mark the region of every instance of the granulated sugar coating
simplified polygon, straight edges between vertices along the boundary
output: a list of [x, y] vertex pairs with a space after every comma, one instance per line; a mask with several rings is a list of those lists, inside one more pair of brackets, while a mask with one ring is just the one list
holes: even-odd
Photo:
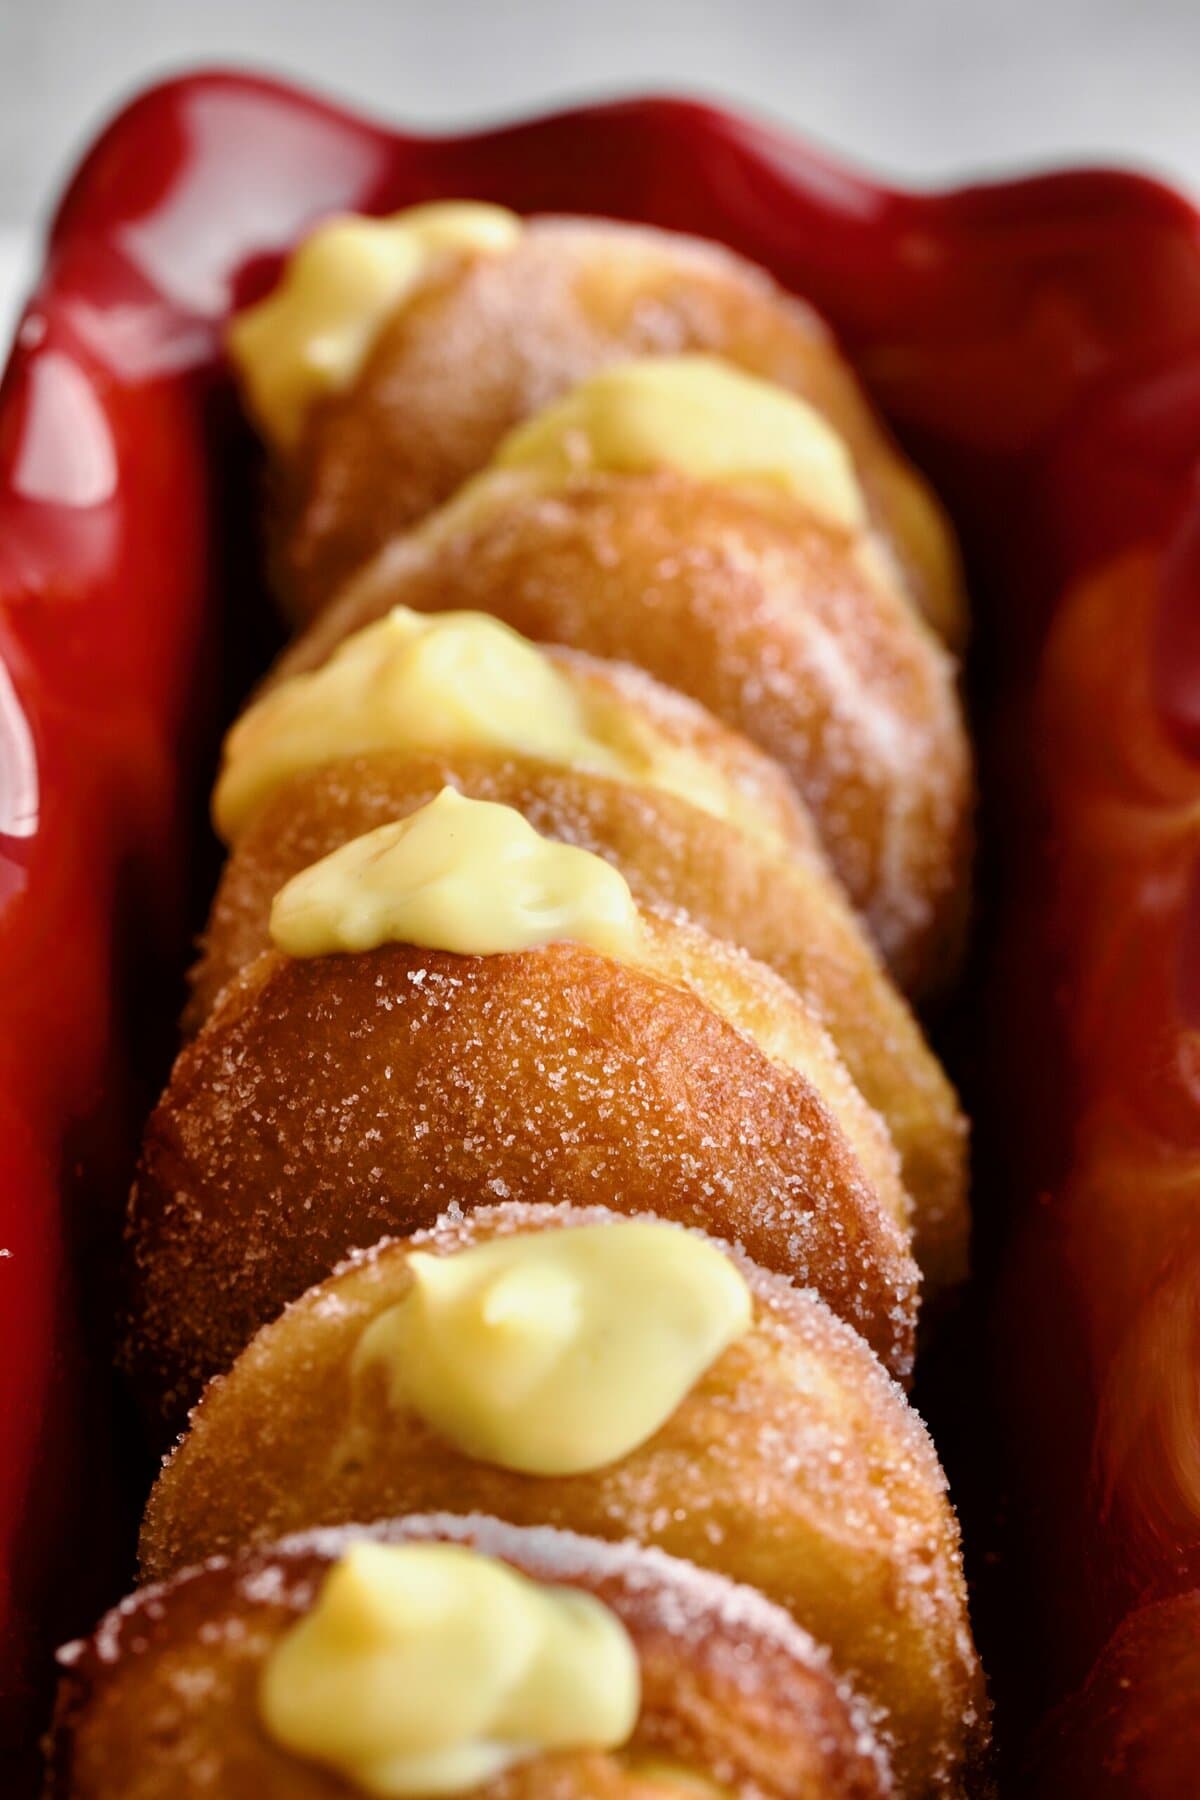
[[265, 1658], [279, 1638], [312, 1603], [329, 1566], [354, 1540], [459, 1542], [501, 1558], [534, 1579], [588, 1590], [619, 1616], [634, 1642], [641, 1673], [641, 1712], [630, 1743], [613, 1753], [565, 1752], [527, 1762], [478, 1791], [490, 1800], [667, 1800], [676, 1788], [639, 1769], [653, 1757], [714, 1780], [738, 1800], [881, 1800], [894, 1791], [887, 1756], [865, 1705], [811, 1637], [758, 1594], [634, 1544], [593, 1543], [564, 1531], [515, 1529], [484, 1517], [438, 1515], [302, 1535], [231, 1561], [218, 1558], [166, 1585], [145, 1590], [110, 1614], [94, 1638], [66, 1653], [49, 1794], [82, 1793], [100, 1800], [140, 1800], [152, 1794], [202, 1795], [284, 1791], [300, 1800], [344, 1794], [344, 1783], [279, 1749], [258, 1724], [256, 1687]]
[[560, 1230], [617, 1220], [611, 1211], [507, 1204], [438, 1223], [433, 1231], [361, 1252], [262, 1331], [227, 1376], [212, 1384], [151, 1497], [141, 1546], [144, 1575], [159, 1577], [208, 1555], [308, 1527], [471, 1505], [517, 1524], [545, 1523], [604, 1538], [633, 1538], [757, 1586], [832, 1649], [836, 1666], [880, 1707], [899, 1771], [913, 1792], [969, 1756], [983, 1701], [969, 1630], [956, 1527], [935, 1453], [919, 1420], [859, 1337], [816, 1298], [737, 1256], [754, 1298], [755, 1324], [708, 1368], [653, 1436], [609, 1465], [567, 1477], [529, 1476], [473, 1458], [443, 1439], [395, 1395], [385, 1369], [362, 1371], [355, 1359], [365, 1330], [410, 1291], [409, 1249], [446, 1254], [500, 1235]]
[[176, 1420], [208, 1376], [229, 1365], [253, 1332], [355, 1247], [430, 1224], [454, 1202], [470, 1210], [498, 1177], [516, 1200], [609, 1204], [701, 1225], [742, 1244], [755, 1260], [816, 1288], [903, 1375], [910, 1369], [917, 1279], [904, 1226], [873, 1185], [862, 1154], [888, 1154], [878, 1122], [844, 1081], [832, 1049], [785, 984], [708, 938], [707, 991], [764, 1018], [805, 1063], [804, 1074], [769, 1055], [705, 998], [675, 982], [703, 934], [662, 920], [646, 921], [656, 975], [564, 942], [519, 955], [467, 958], [404, 946], [300, 962], [264, 955], [227, 988], [211, 1020], [178, 1060], [169, 1088], [149, 1124], [130, 1218], [133, 1294], [130, 1364], [151, 1401]]
[[918, 474], [899, 456], [818, 316], [756, 269], [722, 248], [682, 236], [591, 219], [538, 219], [506, 253], [442, 263], [385, 328], [354, 387], [315, 414], [298, 464], [284, 473], [277, 551], [280, 574], [299, 614], [314, 614], [343, 580], [394, 534], [436, 507], [488, 460], [504, 433], [603, 365], [637, 356], [709, 352], [800, 395], [824, 414], [849, 447], [881, 548], [917, 605], [952, 643], [962, 642], [964, 605], [953, 541], [936, 502]]

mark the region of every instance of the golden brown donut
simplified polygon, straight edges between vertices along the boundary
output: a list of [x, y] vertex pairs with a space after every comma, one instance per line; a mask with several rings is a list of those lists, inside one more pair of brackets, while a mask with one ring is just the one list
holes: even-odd
[[[267, 922], [272, 898], [291, 877], [346, 841], [427, 804], [444, 786], [519, 809], [541, 835], [576, 844], [616, 864], [642, 907], [686, 914], [714, 935], [744, 948], [791, 983], [821, 1017], [864, 1097], [882, 1115], [900, 1155], [903, 1180], [914, 1202], [914, 1250], [929, 1298], [955, 1285], [965, 1276], [967, 1239], [965, 1128], [953, 1090], [903, 999], [887, 977], [840, 889], [816, 855], [790, 847], [784, 852], [669, 793], [512, 754], [476, 750], [441, 755], [386, 752], [351, 758], [293, 777], [264, 804], [237, 839], [223, 874], [202, 944], [186, 1022], [199, 1027], [228, 980], [269, 945]], [[604, 677], [632, 696], [650, 688], [656, 704], [663, 692], [636, 672], [608, 668]]]
[[851, 538], [786, 496], [720, 487], [666, 471], [646, 474], [579, 473], [551, 495], [516, 471], [470, 508], [459, 508], [387, 547], [283, 658], [282, 673], [319, 666], [343, 638], [398, 604], [426, 613], [462, 609], [493, 614], [528, 638], [632, 663], [695, 699], [777, 759], [805, 797], [831, 861], [903, 988], [920, 993], [943, 981], [957, 954], [963, 926], [971, 799], [970, 760], [951, 659], [899, 593], [864, 562]]
[[270, 952], [244, 969], [176, 1063], [168, 1089], [148, 1124], [130, 1215], [132, 1364], [173, 1417], [235, 1356], [258, 1328], [355, 1248], [430, 1225], [445, 1209], [493, 1198], [607, 1203], [692, 1223], [739, 1242], [760, 1264], [793, 1274], [859, 1327], [894, 1373], [910, 1370], [918, 1274], [909, 1249], [909, 1205], [887, 1131], [859, 1094], [815, 1016], [779, 977], [694, 926], [642, 913], [645, 966], [633, 966], [567, 941], [520, 953], [467, 957], [391, 943], [371, 952], [294, 961]]
[[896, 1791], [863, 1704], [830, 1669], [828, 1654], [778, 1609], [747, 1589], [638, 1545], [593, 1542], [551, 1529], [519, 1530], [485, 1518], [440, 1516], [312, 1534], [192, 1570], [165, 1586], [142, 1590], [108, 1615], [92, 1638], [65, 1648], [47, 1791], [52, 1800], [178, 1800], [188, 1796], [220, 1796], [222, 1800], [350, 1800], [363, 1790], [280, 1747], [258, 1724], [257, 1689], [264, 1662], [279, 1639], [311, 1607], [327, 1571], [348, 1545], [365, 1537], [390, 1543], [439, 1540], [466, 1543], [540, 1581], [583, 1589], [614, 1610], [632, 1639], [641, 1669], [641, 1710], [629, 1745], [610, 1752], [564, 1752], [520, 1763], [471, 1793], [475, 1800], [689, 1800], [688, 1773], [714, 1785], [698, 1791], [734, 1800], [880, 1800]]
[[411, 1290], [410, 1249], [444, 1255], [500, 1237], [615, 1222], [607, 1211], [506, 1204], [439, 1221], [431, 1232], [362, 1252], [261, 1331], [226, 1375], [212, 1382], [151, 1496], [141, 1540], [142, 1576], [159, 1580], [192, 1562], [312, 1527], [467, 1504], [518, 1524], [543, 1523], [601, 1537], [631, 1537], [759, 1588], [830, 1648], [835, 1663], [878, 1708], [903, 1792], [951, 1790], [983, 1737], [986, 1710], [967, 1618], [956, 1525], [935, 1453], [921, 1423], [861, 1339], [814, 1297], [738, 1258], [754, 1301], [754, 1325], [718, 1357], [654, 1436], [613, 1465], [567, 1476], [528, 1475], [465, 1455], [390, 1394], [382, 1367], [352, 1367], [365, 1328]]
[[543, 218], [530, 221], [514, 246], [499, 254], [444, 256], [384, 329], [351, 390], [314, 410], [298, 458], [282, 475], [277, 561], [285, 590], [300, 617], [312, 616], [345, 579], [396, 533], [438, 506], [486, 461], [506, 431], [600, 366], [634, 356], [700, 352], [716, 354], [807, 399], [829, 419], [851, 450], [875, 523], [920, 611], [956, 646], [965, 636], [965, 609], [955, 545], [940, 508], [924, 481], [898, 452], [816, 313], [781, 290], [764, 272], [718, 246], [684, 236], [593, 219]]
[[[638, 785], [675, 793], [812, 866], [828, 878], [830, 872], [812, 816], [779, 765], [739, 733], [723, 725], [698, 704], [631, 665], [599, 659], [560, 645], [533, 645], [514, 636], [512, 648], [544, 665], [550, 677], [563, 685], [599, 741], [628, 753], [628, 765], [588, 763]], [[239, 755], [238, 735], [296, 685], [288, 681], [298, 657], [295, 651], [279, 660], [227, 738], [218, 793]], [[408, 751], [467, 747], [449, 721], [441, 739], [372, 740], [354, 745], [353, 752], [402, 748]], [[486, 615], [439, 614], [419, 621], [426, 629], [440, 622], [468, 634], [483, 627], [494, 633], [504, 629]], [[488, 743], [497, 753], [501, 744], [512, 755], [551, 757], [534, 742], [517, 744], [514, 731]], [[305, 767], [331, 759], [328, 737], [308, 738]], [[588, 752], [568, 742], [555, 766], [575, 766]], [[375, 667], [387, 663], [388, 645], [378, 645]], [[360, 638], [345, 647], [351, 653], [363, 646]], [[466, 741], [478, 751], [483, 748], [477, 736]], [[483, 711], [487, 700], [477, 691], [474, 696]], [[270, 768], [266, 791], [279, 772]], [[504, 679], [493, 667], [490, 681]], [[315, 703], [310, 691], [305, 703], [311, 710]], [[386, 734], [386, 722], [372, 728]]]

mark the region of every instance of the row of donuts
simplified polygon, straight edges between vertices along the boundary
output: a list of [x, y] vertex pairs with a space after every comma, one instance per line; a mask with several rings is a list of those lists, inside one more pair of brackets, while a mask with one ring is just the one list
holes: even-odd
[[455, 205], [321, 227], [230, 333], [235, 370], [273, 459], [275, 562], [304, 630], [229, 735], [213, 807], [229, 853], [195, 974], [184, 1047], [148, 1129], [131, 1209], [128, 1368], [154, 1431], [183, 1433], [150, 1496], [140, 1550], [145, 1587], [65, 1657], [49, 1791], [60, 1795], [470, 1793], [500, 1797], [975, 1793], [987, 1710], [967, 1616], [956, 1522], [932, 1445], [906, 1400], [921, 1283], [935, 1302], [963, 1278], [966, 1251], [965, 1132], [955, 1097], [895, 981], [924, 994], [949, 977], [963, 918], [971, 777], [947, 637], [962, 633], [951, 548], [932, 502], [884, 438], [818, 323], [759, 274], [710, 246], [591, 221], [519, 221], [495, 208]]

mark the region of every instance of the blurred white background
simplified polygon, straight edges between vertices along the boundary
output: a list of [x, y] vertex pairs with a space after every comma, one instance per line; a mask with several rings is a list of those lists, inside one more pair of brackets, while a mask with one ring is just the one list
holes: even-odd
[[671, 89], [725, 97], [774, 117], [856, 161], [913, 181], [934, 182], [1031, 164], [1096, 159], [1136, 164], [1200, 188], [1200, 0], [741, 0], [407, 0], [0, 0], [0, 338], [34, 254], [35, 234], [77, 152], [123, 96], [155, 75], [191, 63], [242, 62], [289, 72], [397, 120], [443, 124], [502, 116], [547, 103], [632, 89]]

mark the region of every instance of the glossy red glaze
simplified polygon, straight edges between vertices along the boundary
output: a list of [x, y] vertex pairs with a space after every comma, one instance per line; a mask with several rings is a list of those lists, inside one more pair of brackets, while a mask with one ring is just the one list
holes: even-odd
[[1100, 1532], [1120, 1541], [1120, 1562], [1108, 1561], [1105, 1600], [1107, 1613], [1118, 1618], [1128, 1605], [1200, 1587], [1200, 1397], [1200, 1234], [1190, 1220], [1189, 1240], [1128, 1325], [1102, 1379], [1092, 1470]]
[[1067, 1800], [1075, 1795], [1092, 1800], [1194, 1800], [1200, 1752], [1200, 1711], [1194, 1700], [1200, 1685], [1200, 1591], [1134, 1611], [1106, 1646], [1084, 1687], [1048, 1719], [1018, 1780], [1021, 1800]]
[[[1005, 1360], [1016, 1413], [1038, 1403], [1039, 1427], [1015, 1435], [1036, 1492], [1074, 1495], [1045, 1525], [1043, 1549], [1065, 1569], [1056, 1623], [1077, 1654], [1091, 1626], [1071, 1598], [1088, 1587], [1073, 1519], [1085, 1515], [1106, 1556], [1122, 1559], [1120, 1508], [1101, 1514], [1087, 1474], [1103, 1364], [1132, 1321], [1200, 1196], [1200, 875], [1200, 220], [1181, 196], [1119, 173], [1066, 174], [937, 195], [901, 194], [864, 181], [775, 131], [692, 104], [654, 99], [583, 110], [474, 136], [433, 140], [392, 133], [265, 80], [216, 74], [171, 82], [136, 101], [90, 152], [66, 196], [0, 400], [0, 970], [5, 1003], [0, 1021], [0, 1574], [5, 1576], [3, 1745], [28, 1732], [50, 1638], [89, 1619], [107, 1534], [98, 1334], [80, 1299], [98, 1294], [130, 1151], [129, 1117], [148, 1016], [132, 1017], [164, 955], [178, 954], [188, 790], [202, 766], [219, 619], [215, 581], [230, 499], [221, 482], [238, 443], [220, 376], [219, 331], [231, 305], [264, 289], [286, 247], [319, 214], [465, 193], [530, 210], [594, 211], [715, 236], [765, 264], [829, 316], [897, 430], [943, 488], [965, 538], [975, 591], [996, 912], [988, 1041], [1001, 1046], [983, 1088], [1003, 1122], [1008, 1208], [1040, 1198], [1010, 1257], [1023, 1355]], [[1044, 1379], [1058, 1351], [1082, 1371], [1077, 1388]]]

